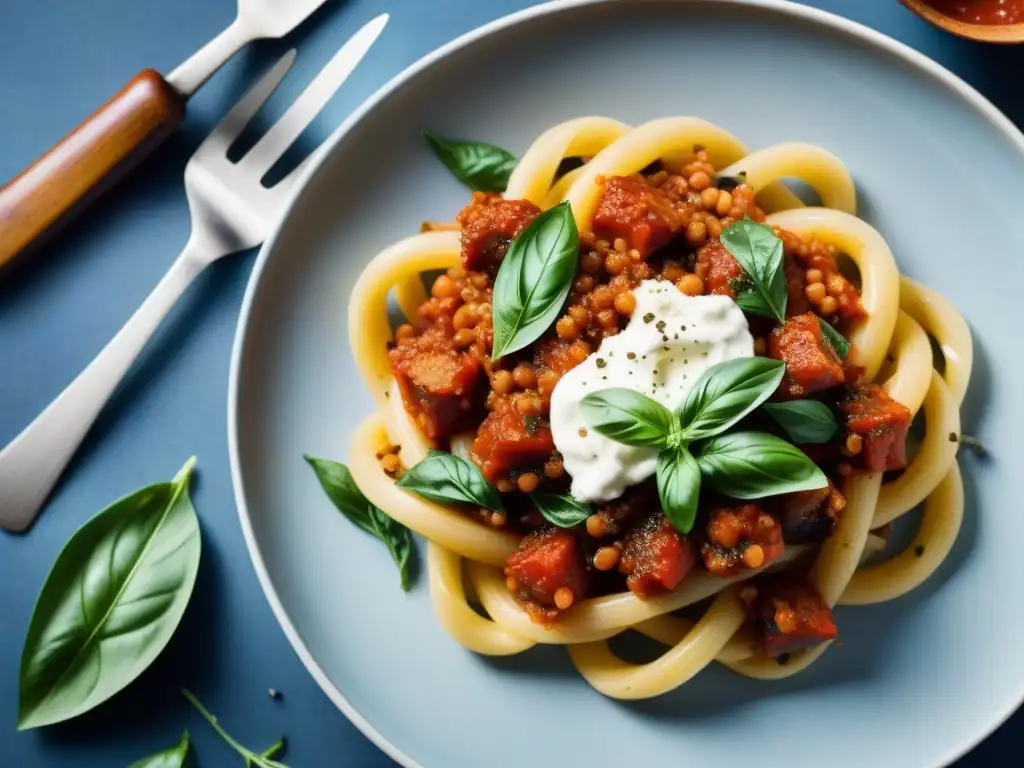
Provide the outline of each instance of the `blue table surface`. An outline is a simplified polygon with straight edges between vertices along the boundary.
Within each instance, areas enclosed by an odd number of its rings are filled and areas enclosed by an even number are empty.
[[[297,766],[386,766],[392,764],[337,711],[305,671],[273,617],[259,587],[239,530],[229,474],[226,431],[228,361],[242,295],[255,257],[251,251],[215,264],[186,296],[101,417],[36,526],[25,536],[0,535],[0,725],[4,730],[1,766],[121,766],[173,742],[188,728],[201,767],[241,764],[178,694],[183,685],[195,692],[243,744],[263,748],[284,733],[289,740],[287,763]],[[190,153],[261,68],[290,44],[299,47],[298,63],[266,112],[278,115],[339,45],[367,19],[385,9],[392,14],[391,23],[364,63],[311,127],[307,138],[317,143],[378,86],[429,50],[482,23],[530,4],[527,0],[351,0],[329,4],[287,40],[257,44],[233,60],[194,98],[184,130],[161,153],[32,259],[0,272],[0,446],[9,441],[80,371],[134,311],[177,254],[190,229],[181,176]],[[177,635],[152,667],[116,698],[70,723],[24,733],[15,732],[20,651],[36,594],[61,546],[84,520],[113,500],[142,485],[166,479],[193,453],[200,459],[193,497],[204,528],[203,560],[194,596]],[[167,72],[230,22],[235,11],[233,0],[3,0],[0,4],[0,182],[11,178],[143,67]],[[970,81],[1020,125],[1024,117],[1019,78],[1003,74],[1024,72],[1024,50],[964,42],[926,25],[893,0],[817,0],[809,4],[855,19],[914,46]],[[960,764],[986,767],[1013,750],[1024,731],[1024,714],[1020,712]],[[267,696],[270,686],[284,693],[277,701]]]

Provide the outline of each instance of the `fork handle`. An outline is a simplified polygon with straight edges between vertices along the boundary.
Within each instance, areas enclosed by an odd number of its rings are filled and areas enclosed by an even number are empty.
[[[145,70],[137,75],[116,95],[21,174],[0,189],[0,268],[45,232],[65,223],[93,197],[127,173],[181,125],[185,114],[185,100],[158,72]]]
[[[125,325],[68,387],[0,453],[0,528],[20,532],[30,526],[70,460],[104,406],[163,319],[203,268],[204,260],[194,257],[200,247],[192,239],[169,271]]]

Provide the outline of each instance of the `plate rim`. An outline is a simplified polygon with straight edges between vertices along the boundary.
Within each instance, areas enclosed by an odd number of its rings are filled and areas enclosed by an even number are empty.
[[[265,564],[253,528],[245,496],[238,439],[240,370],[254,303],[262,282],[263,272],[285,223],[289,221],[307,187],[346,134],[377,106],[408,81],[450,55],[479,40],[529,21],[579,7],[610,5],[630,0],[550,0],[503,16],[468,31],[425,54],[385,82],[347,116],[316,150],[289,192],[282,215],[258,251],[244,294],[231,350],[228,387],[227,432],[232,488],[244,541],[260,586],[276,620],[305,668],[329,699],[363,735],[404,768],[424,768],[421,764],[397,747],[345,697],[312,655],[284,607]],[[853,37],[882,52],[888,53],[942,84],[980,113],[992,126],[1005,135],[1024,157],[1024,133],[992,102],[964,79],[918,50],[878,30],[832,12],[786,0],[650,0],[664,5],[712,3],[760,8],[822,26]],[[975,748],[1005,723],[1024,702],[1024,676],[1014,697],[1000,706],[988,727],[968,736],[947,755],[942,765],[951,765]]]

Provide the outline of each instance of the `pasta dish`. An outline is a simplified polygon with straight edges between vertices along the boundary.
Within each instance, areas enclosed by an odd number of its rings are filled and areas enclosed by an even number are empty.
[[[429,588],[439,621],[457,642],[480,655],[515,655],[537,644],[563,644],[581,675],[602,694],[623,700],[653,697],[674,689],[715,660],[742,675],[765,679],[787,678],[812,664],[839,635],[832,608],[893,600],[922,584],[946,558],[960,529],[964,503],[959,465],[960,409],[971,371],[972,346],[967,324],[943,296],[900,274],[883,236],[857,216],[855,185],[840,158],[817,146],[791,142],[751,152],[726,131],[695,117],[665,117],[634,127],[609,118],[585,117],[558,124],[540,135],[519,160],[491,145],[429,138],[439,157],[475,192],[453,222],[433,222],[374,256],[352,290],[348,320],[352,353],[377,406],[352,437],[347,471],[372,510],[426,538]],[[618,657],[607,640],[626,631],[639,632],[666,646],[662,656],[641,665]],[[888,553],[889,524],[924,503],[920,526],[906,550]],[[781,179],[798,179],[816,192],[820,205],[807,206]],[[387,318],[391,295],[407,320],[395,329]]]

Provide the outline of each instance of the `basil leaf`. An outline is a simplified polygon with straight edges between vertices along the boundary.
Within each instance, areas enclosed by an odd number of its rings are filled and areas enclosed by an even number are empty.
[[[696,458],[704,480],[720,493],[733,498],[747,500],[799,491],[823,488],[827,486],[827,480],[823,472],[802,452],[794,446],[770,434],[758,432],[739,432],[715,437],[699,445]]]
[[[391,518],[365,498],[353,479],[349,470],[344,464],[307,455],[305,459],[311,465],[324,491],[335,507],[353,523],[385,544],[399,570],[401,587],[405,592],[410,588],[414,567],[414,549],[411,533],[408,528]]]
[[[737,297],[737,304],[746,311],[774,318],[785,323],[788,292],[782,265],[783,257],[783,243],[770,228],[748,218],[736,222],[722,233],[720,237],[722,244],[746,272],[752,285],[752,290],[748,290]]]
[[[826,339],[841,359],[845,360],[849,353],[851,346],[848,340],[830,324],[822,318],[819,318],[819,323],[823,337]]]
[[[183,768],[189,749],[189,736],[187,729],[183,734],[179,743],[174,746],[143,758],[132,763],[128,768]]]
[[[591,505],[577,500],[571,496],[546,493],[534,493],[529,495],[540,513],[550,523],[561,528],[572,528],[585,522],[593,512]]]
[[[474,463],[445,452],[432,450],[425,459],[406,471],[398,481],[397,486],[440,504],[460,503],[484,507],[493,511],[504,511],[500,496],[496,488],[486,480],[480,470]]]
[[[764,405],[764,409],[786,432],[795,443],[818,444],[829,442],[835,435],[839,428],[833,412],[823,403],[812,400],[797,400],[788,402],[772,403]]]
[[[284,748],[284,738],[280,739],[262,753],[256,753],[245,747],[228,734],[219,721],[191,692],[183,688],[180,692],[204,718],[221,738],[227,744],[244,760],[246,768],[252,766],[256,768],[289,768],[284,764],[272,758]]]
[[[721,433],[735,424],[765,401],[775,392],[785,373],[785,362],[763,357],[750,357],[723,362],[710,367],[699,378],[676,411],[683,433],[683,439],[690,441],[706,438]]]
[[[19,731],[64,721],[90,710],[127,686],[154,661],[176,630],[193,590],[200,559],[200,526],[187,489],[196,459],[191,458],[172,482],[155,484],[135,492],[107,507],[78,529],[59,554],[39,594],[22,651],[19,685]]]
[[[685,534],[692,530],[696,518],[701,482],[701,473],[697,462],[685,447],[661,452],[658,457],[656,473],[657,485],[662,508],[666,516],[676,529]]]
[[[539,215],[510,245],[495,278],[492,301],[492,317],[494,332],[492,359],[496,360],[505,355],[523,348],[538,339],[557,318],[568,295],[578,263],[579,236],[569,203],[563,202]]]
[[[675,421],[671,412],[661,404],[642,394],[628,388],[610,388],[586,395],[581,402],[582,411],[588,424],[602,434],[618,442],[631,446],[661,448],[667,447],[675,430]]]
[[[510,175],[518,161],[516,157],[504,149],[487,143],[457,140],[440,137],[424,129],[421,134],[444,165],[464,184],[474,190],[489,192],[501,192],[505,190]]]

